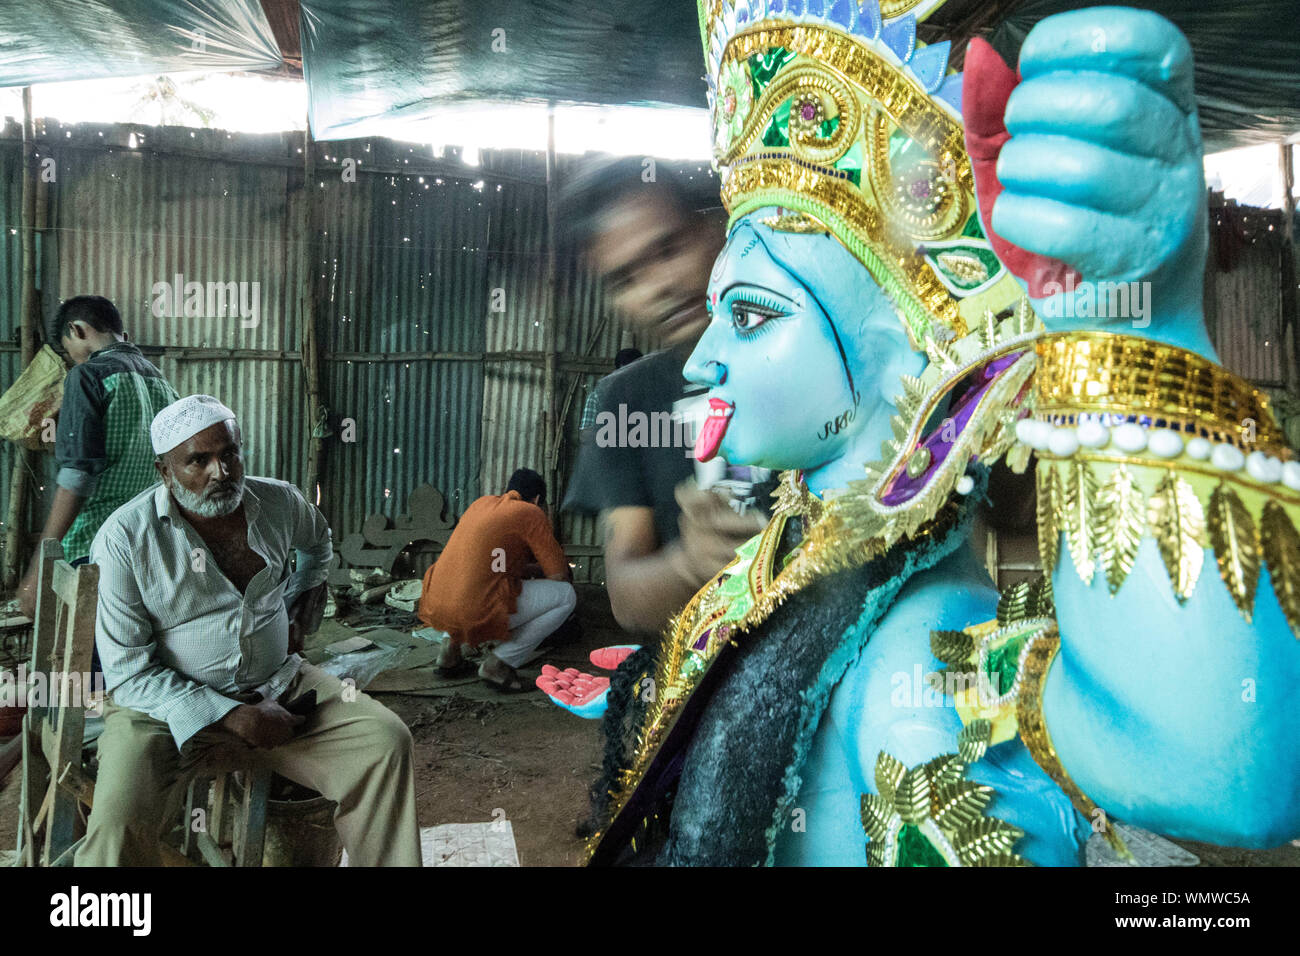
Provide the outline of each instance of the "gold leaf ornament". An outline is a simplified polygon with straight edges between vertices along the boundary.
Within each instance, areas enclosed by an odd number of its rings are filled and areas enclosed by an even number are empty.
[[[1040,465],[1038,478],[1037,513],[1038,541],[1044,575],[1050,575],[1054,572],[1059,555],[1059,544],[1060,528],[1058,516],[1062,513],[1062,491],[1060,475],[1055,468],[1043,461]]]
[[[986,752],[992,736],[992,724],[989,720],[981,718],[972,721],[962,729],[958,736],[959,754],[966,763],[974,763],[981,759]]]
[[[861,813],[864,829],[873,842],[882,841],[886,838],[893,815],[892,802],[878,795],[869,793],[863,795],[861,801]]]
[[[906,772],[906,767],[894,757],[883,750],[878,756],[875,768],[875,781],[878,793],[886,800],[891,801],[898,786],[902,781]]]
[[[894,810],[905,823],[919,823],[929,817],[931,792],[930,781],[924,767],[920,766],[907,771],[900,785],[894,794]]]
[[[1132,570],[1143,533],[1145,518],[1145,498],[1125,465],[1121,465],[1110,474],[1097,495],[1097,541],[1100,551],[1100,566],[1105,576],[1109,592],[1114,595]]]
[[[933,815],[934,820],[941,828],[946,830],[967,827],[977,824],[983,816],[985,810],[994,796],[993,788],[968,781],[958,781],[940,798],[938,808]]]
[[[1095,568],[1096,499],[1098,491],[1098,479],[1086,461],[1074,460],[1066,464],[1067,471],[1064,486],[1064,514],[1070,554],[1078,574],[1085,584],[1091,584]]]
[[[974,652],[975,648],[974,639],[964,631],[946,630],[931,631],[930,643],[932,654],[942,663],[950,665],[960,665],[966,663]]]
[[[1253,606],[1260,568],[1260,551],[1255,524],[1248,510],[1234,490],[1221,481],[1211,495],[1207,520],[1209,539],[1214,549],[1220,574],[1234,601],[1247,621],[1251,620]]]
[[[1270,501],[1265,504],[1261,517],[1261,541],[1264,557],[1268,567],[1275,595],[1294,635],[1300,638],[1300,537],[1283,507],[1275,501]]]
[[[1205,539],[1205,520],[1204,509],[1190,484],[1171,470],[1165,475],[1148,503],[1147,520],[1155,538],[1176,598],[1181,603],[1186,601],[1193,592],[1203,568]]]
[[[954,842],[960,842],[972,860],[971,865],[980,865],[984,859],[993,857],[1003,860],[1011,855],[1016,842],[1024,835],[1024,831],[1017,827],[995,818],[984,817],[971,825],[960,829],[954,835]],[[1008,865],[1004,861],[996,865]]]

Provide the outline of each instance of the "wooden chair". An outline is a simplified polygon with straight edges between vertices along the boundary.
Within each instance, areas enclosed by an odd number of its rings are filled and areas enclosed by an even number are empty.
[[[69,702],[72,677],[91,674],[98,576],[98,567],[85,564],[75,569],[64,560],[60,542],[49,538],[40,544],[37,600],[32,644],[31,675],[45,675],[49,695],[56,693],[55,681],[58,677],[57,700],[49,696],[29,704],[22,730],[23,765],[20,794],[20,818],[17,859],[27,865],[70,865],[76,847],[80,805],[93,805],[93,783],[83,768],[82,751],[86,712],[84,698]],[[92,688],[82,687],[79,693],[88,695]]]
[[[80,698],[70,698],[71,685],[88,683],[92,667],[99,567],[87,564],[74,568],[64,560],[60,542],[47,539],[40,544],[37,601],[30,673],[61,677],[57,700],[45,699],[29,706],[22,729],[22,768],[17,860],[21,865],[70,866],[82,838],[82,807],[93,808],[94,783],[82,759],[88,687],[82,687]],[[270,771],[248,770],[238,808],[241,840],[231,842],[228,859],[223,834],[231,788],[228,773],[200,772],[188,790],[182,852],[214,865],[261,865]],[[196,833],[194,809],[201,805],[211,825]],[[215,798],[209,815],[206,803],[209,783]]]
[[[183,854],[193,860],[196,856],[211,866],[260,866],[263,858],[271,771],[263,767],[241,773],[235,820],[229,820],[228,808],[234,800],[234,773],[200,774],[191,781],[185,804]],[[201,819],[205,825],[201,827],[196,825]]]

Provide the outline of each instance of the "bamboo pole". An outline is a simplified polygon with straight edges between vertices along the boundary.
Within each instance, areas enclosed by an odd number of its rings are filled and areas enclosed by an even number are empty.
[[[1283,233],[1283,241],[1290,244],[1293,240],[1294,222],[1296,207],[1294,195],[1295,177],[1292,145],[1286,142],[1279,144],[1279,165],[1283,189],[1282,206],[1284,212]]]
[[[320,203],[315,178],[314,140],[308,123],[304,136],[303,192],[299,211],[300,247],[302,251],[300,303],[300,350],[302,359],[309,419],[311,426],[308,449],[308,464],[305,492],[309,499],[324,509],[327,499],[325,484],[327,407],[323,397],[321,352],[317,324],[316,292],[315,279],[317,264],[315,255]]]
[[[1300,360],[1297,356],[1297,310],[1296,267],[1294,233],[1296,206],[1294,195],[1295,175],[1292,143],[1279,143],[1279,167],[1283,190],[1282,205],[1283,216],[1282,231],[1282,266],[1279,279],[1282,284],[1281,306],[1284,341],[1289,338],[1289,347],[1284,354],[1288,359],[1284,372],[1287,387],[1294,391],[1300,378]]]
[[[37,173],[34,121],[32,110],[31,86],[23,88],[23,131],[22,138],[23,160],[21,202],[22,285],[20,315],[21,366],[24,370],[33,360],[38,348],[35,228],[36,221]],[[22,554],[30,471],[35,453],[24,447],[15,444],[15,458],[11,479],[4,552],[3,583],[5,591],[12,591],[17,585],[22,566]]]
[[[545,287],[546,311],[544,329],[544,389],[545,401],[543,458],[548,494],[548,515],[554,520],[559,491],[558,484],[558,454],[560,431],[562,427],[556,408],[557,304],[556,197],[555,104],[548,106],[548,136],[546,160],[547,248]]]

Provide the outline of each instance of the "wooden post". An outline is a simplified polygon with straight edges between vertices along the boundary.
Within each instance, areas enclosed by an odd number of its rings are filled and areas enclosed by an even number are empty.
[[[1294,195],[1295,175],[1293,145],[1285,142],[1279,145],[1279,167],[1283,190],[1282,207],[1283,214],[1280,276],[1283,340],[1290,345],[1284,353],[1286,358],[1284,373],[1287,388],[1294,390],[1300,380],[1300,359],[1297,355],[1297,340],[1300,332],[1297,328],[1297,311],[1296,267],[1294,233],[1296,206]]]
[[[554,520],[559,493],[558,482],[558,455],[560,432],[563,426],[556,409],[557,303],[557,256],[555,230],[557,210],[556,191],[555,112],[553,103],[548,106],[548,138],[546,160],[547,238],[547,252],[545,286],[546,311],[544,329],[544,388],[545,402],[543,464],[548,494],[548,514]]]
[[[301,255],[300,326],[300,346],[303,364],[309,427],[308,462],[304,492],[309,500],[325,510],[326,496],[324,475],[326,456],[325,438],[319,433],[325,430],[327,410],[322,383],[322,365],[317,323],[315,272],[317,265],[315,253],[320,203],[315,178],[314,143],[309,122],[304,134],[304,180],[298,220]]]
[[[24,370],[33,361],[38,348],[37,325],[39,309],[36,284],[37,258],[35,244],[37,173],[34,121],[32,110],[31,88],[23,88],[24,113],[22,138],[23,158],[21,212],[22,281],[20,326],[21,366]],[[22,561],[29,479],[35,456],[31,450],[15,444],[15,458],[11,478],[4,552],[3,585],[5,592],[16,588],[23,565]]]

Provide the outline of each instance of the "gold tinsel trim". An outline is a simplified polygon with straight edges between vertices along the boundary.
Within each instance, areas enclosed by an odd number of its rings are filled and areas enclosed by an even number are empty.
[[[1251,619],[1261,570],[1268,566],[1274,592],[1294,635],[1300,638],[1300,535],[1295,531],[1294,518],[1300,511],[1300,497],[1278,486],[1259,483],[1243,473],[1226,473],[1188,463],[1097,454],[1078,454],[1070,459],[1040,458],[1037,471],[1040,552],[1046,561],[1063,526],[1076,571],[1087,584],[1099,566],[1113,595],[1129,576],[1142,536],[1154,537],[1174,594],[1181,604],[1191,596],[1202,576],[1205,548],[1211,548],[1219,575],[1246,621]],[[1061,510],[1047,506],[1061,484],[1065,486]],[[1104,483],[1097,479],[1097,468],[1111,469]]]
[[[731,623],[724,637],[717,632],[726,609],[711,601],[739,558],[697,593],[670,625],[663,641],[661,659],[654,675],[655,696],[636,735],[633,759],[610,794],[610,820],[619,815],[652,762],[684,704],[722,648],[762,623],[791,596],[827,574],[866,563],[888,550],[884,541],[869,528],[839,514],[839,498],[823,504],[813,496],[787,490],[783,513],[775,515],[761,535],[753,563],[762,569],[757,580],[753,576],[753,564],[746,574],[754,604],[743,617]],[[772,560],[788,520],[799,515],[796,501],[806,500],[809,507],[821,506],[821,517],[814,523],[784,568],[772,578]],[[947,531],[958,521],[959,504],[951,499],[927,525],[911,536],[916,542]],[[715,628],[704,651],[705,665],[683,675],[682,669],[691,648],[710,627]],[[587,844],[587,859],[594,855],[604,831],[592,835]],[[787,472],[782,478],[783,484],[792,480]]]
[[[1020,687],[1017,699],[1017,723],[1020,736],[1035,761],[1071,801],[1072,805],[1096,827],[1098,807],[1075,783],[1059,759],[1042,714],[1042,695],[1047,673],[1060,647],[1060,638],[1055,625],[1051,625],[1030,644],[1018,676]],[[1101,810],[1102,834],[1121,859],[1133,860],[1132,855],[1105,812]]]
[[[1214,441],[1230,441],[1244,451],[1260,450],[1285,460],[1292,456],[1270,410],[1267,397],[1243,379],[1191,351],[1155,341],[1117,333],[1078,331],[1046,334],[1037,341],[1038,371],[1035,378],[1036,412],[1043,419],[1074,423],[1080,413],[1139,414],[1174,424],[1192,423],[1202,436]]]

